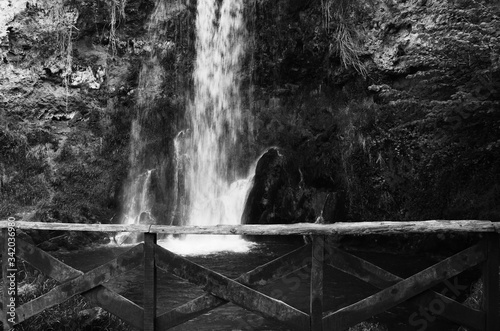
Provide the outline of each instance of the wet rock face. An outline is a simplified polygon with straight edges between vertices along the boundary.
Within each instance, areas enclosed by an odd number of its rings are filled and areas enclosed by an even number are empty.
[[[277,202],[278,194],[279,190],[284,186],[286,177],[284,169],[285,157],[280,154],[278,149],[273,148],[266,152],[258,161],[252,187],[249,193],[242,218],[242,224],[255,224],[270,223],[274,207]]]
[[[132,87],[128,80],[134,73],[133,63],[139,58],[133,54],[122,54],[114,59],[109,49],[109,42],[98,36],[108,33],[109,23],[108,9],[104,2],[99,2],[102,8],[97,11],[96,2],[78,1],[65,5],[60,1],[46,2],[47,6],[28,4],[21,1],[14,1],[7,19],[0,22],[0,218],[16,215],[21,217],[43,221],[84,222],[105,222],[112,221],[120,200],[121,182],[126,175],[128,142],[126,137],[130,127],[130,113],[125,104],[130,103]],[[141,25],[141,18],[147,17],[148,11],[128,16],[135,24]],[[136,8],[138,4],[148,1],[130,1],[131,7]],[[124,38],[123,33],[116,38]]]
[[[282,224],[302,222],[312,222],[331,223],[335,221],[345,220],[344,195],[340,192],[330,192],[306,186],[300,172],[294,174],[289,171],[295,171],[290,158],[277,148],[271,148],[258,160],[252,187],[249,192],[242,217],[242,224],[271,224],[275,223]]]
[[[280,146],[292,162],[288,177],[302,172],[304,181],[302,187],[306,190],[332,192],[345,191],[347,219],[410,219],[457,218],[500,219],[500,211],[493,198],[499,195],[500,165],[497,161],[500,156],[500,112],[500,55],[500,7],[487,1],[393,1],[362,2],[365,19],[356,23],[364,28],[360,32],[362,53],[360,57],[368,75],[362,77],[352,68],[340,66],[339,54],[329,53],[325,48],[328,42],[320,35],[302,40],[289,38],[281,43],[277,36],[273,39],[280,54],[298,54],[294,47],[300,44],[306,50],[308,40],[314,40],[315,64],[323,69],[305,79],[290,78],[287,74],[273,74],[276,86],[256,88],[258,141],[264,144]],[[305,20],[315,14],[314,7],[299,9],[299,20],[289,24],[305,35],[313,23]],[[262,48],[261,66],[265,68],[263,59],[271,58],[270,67],[276,63],[284,71],[285,61]],[[305,70],[314,58],[295,59],[292,67]],[[281,14],[273,27],[278,28],[293,20]],[[334,32],[329,37],[332,41],[337,37]],[[321,29],[318,19],[317,30]]]
[[[380,191],[377,204],[388,210],[399,208],[403,217],[420,219],[439,216],[445,218],[468,217],[496,219],[500,216],[498,208],[491,204],[490,194],[498,194],[498,188],[486,178],[498,178],[499,165],[490,161],[500,156],[500,150],[496,147],[500,132],[495,123],[500,123],[500,115],[497,110],[500,106],[500,62],[499,7],[486,2],[462,1],[421,1],[415,2],[393,1],[386,7],[380,6],[371,23],[367,48],[372,55],[373,63],[372,71],[379,76],[369,88],[378,109],[378,120],[383,121],[385,128],[381,127],[376,134],[372,134],[382,172],[378,177],[385,187]],[[484,188],[483,193],[479,193],[480,187]]]

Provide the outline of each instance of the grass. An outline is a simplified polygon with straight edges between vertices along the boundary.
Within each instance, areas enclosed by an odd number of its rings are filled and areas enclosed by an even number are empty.
[[[345,68],[352,67],[365,78],[368,72],[360,57],[363,51],[362,46],[362,34],[355,23],[359,20],[361,1],[357,0],[322,0],[323,23],[323,27],[332,38],[329,49],[330,53],[338,53],[342,64]]]

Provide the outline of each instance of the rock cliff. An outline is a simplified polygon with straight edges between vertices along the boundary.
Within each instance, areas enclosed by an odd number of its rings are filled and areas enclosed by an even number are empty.
[[[325,221],[352,219],[389,219],[464,218],[499,219],[500,129],[499,101],[500,91],[500,8],[490,1],[468,0],[417,0],[340,1],[336,8],[331,1],[262,0],[248,3],[248,26],[254,38],[246,66],[245,88],[253,92],[246,105],[255,119],[246,164],[270,146],[279,146],[281,174],[273,185],[273,201],[266,201],[267,214],[252,216],[270,222],[314,221],[318,215],[318,201],[335,192],[337,198]],[[172,160],[172,139],[184,126],[184,107],[189,94],[194,46],[193,26],[194,8],[192,0],[166,1],[162,11],[149,0],[69,1],[37,1],[5,3],[10,15],[4,15],[0,33],[0,218],[15,215],[42,221],[89,222],[114,222],[121,210],[129,164],[130,127],[141,102],[155,102],[141,120],[153,126],[148,138],[154,149],[150,156]],[[144,66],[152,65],[153,58],[163,71],[155,86],[145,86],[152,93],[144,100],[139,100],[139,74]],[[168,204],[157,207],[164,214],[172,212]],[[252,197],[261,210],[263,195]],[[161,31],[151,43],[151,28]],[[167,166],[159,178],[169,178]],[[162,186],[162,197],[170,195]]]

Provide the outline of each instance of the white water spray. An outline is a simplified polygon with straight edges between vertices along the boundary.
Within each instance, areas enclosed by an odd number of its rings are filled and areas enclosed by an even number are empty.
[[[230,167],[231,155],[238,148],[237,141],[243,127],[243,122],[240,94],[241,61],[244,55],[246,31],[243,19],[243,0],[224,0],[220,5],[219,18],[217,18],[218,0],[199,0],[196,24],[197,37],[196,48],[197,54],[194,72],[194,99],[189,109],[190,120],[192,128],[192,135],[188,152],[191,160],[187,176],[187,187],[190,199],[190,210],[187,224],[195,225],[239,224],[241,215],[234,215],[224,208],[223,196],[229,191],[232,180],[236,180],[236,175]]]
[[[186,186],[189,197],[189,204],[186,225],[236,225],[240,223],[246,197],[251,184],[251,178],[238,179],[233,165],[235,152],[239,148],[238,141],[244,127],[245,117],[242,113],[242,104],[240,93],[242,62],[246,48],[247,33],[243,18],[244,5],[243,0],[223,0],[221,4],[218,0],[198,0],[196,30],[197,35],[196,50],[197,54],[193,76],[194,80],[194,98],[188,109],[192,134],[187,141],[187,153],[189,161],[186,177]],[[247,243],[237,236],[188,236],[185,241],[173,241],[165,245],[175,251],[186,253],[208,253],[208,251],[227,250],[243,251],[249,248]]]

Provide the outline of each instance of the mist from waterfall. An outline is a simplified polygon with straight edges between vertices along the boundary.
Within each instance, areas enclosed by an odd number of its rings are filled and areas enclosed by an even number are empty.
[[[152,162],[148,144],[150,140],[148,136],[148,127],[144,125],[144,119],[151,114],[151,109],[162,90],[162,85],[165,75],[164,70],[160,62],[162,53],[168,50],[170,44],[165,37],[165,32],[159,27],[168,10],[164,0],[157,0],[154,10],[148,22],[148,42],[150,46],[150,55],[143,63],[139,75],[137,91],[137,106],[136,113],[131,126],[129,160],[129,172],[124,193],[124,205],[121,223],[126,224],[134,224],[139,222],[139,216],[144,212],[151,214],[153,206],[152,178],[153,173],[156,172],[156,178],[160,177],[157,172],[163,171],[161,162]],[[122,238],[129,240],[132,236],[126,233]]]

